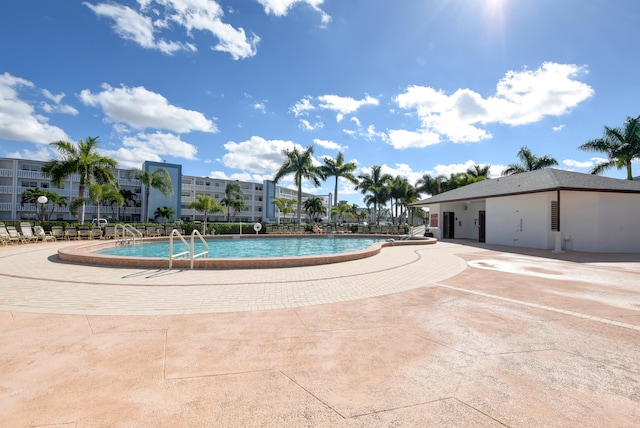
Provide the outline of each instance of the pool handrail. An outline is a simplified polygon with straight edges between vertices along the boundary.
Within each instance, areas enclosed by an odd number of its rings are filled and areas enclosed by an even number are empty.
[[[209,252],[209,245],[203,237],[201,233],[196,229],[194,229],[191,234],[191,240],[190,257],[191,261],[190,264],[190,268],[193,269],[194,265],[195,258],[199,257],[208,258]],[[195,238],[196,234],[205,247],[205,251],[201,252],[197,254],[194,254],[195,245],[194,243]],[[173,231],[172,234],[173,236]]]
[[[184,238],[181,233],[177,229],[173,229],[169,237],[169,269],[172,269],[173,258],[184,258],[185,254],[191,256],[192,252],[191,246],[189,244]],[[187,249],[187,251],[182,251],[184,252],[173,254],[173,246],[174,236],[178,236],[183,243]],[[193,238],[192,241],[193,243]]]
[[[136,245],[136,236],[142,242],[143,235],[139,231],[128,224],[120,223],[115,225],[115,235],[116,239],[120,238],[118,242],[122,244],[125,242],[127,235],[131,235],[133,245]],[[120,236],[118,233],[119,229],[122,229],[122,233]]]

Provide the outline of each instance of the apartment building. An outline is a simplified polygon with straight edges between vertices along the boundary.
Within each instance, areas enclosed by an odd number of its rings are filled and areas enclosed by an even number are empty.
[[[167,169],[172,180],[173,192],[168,198],[155,189],[150,190],[148,215],[153,219],[155,210],[160,207],[172,207],[177,218],[187,221],[202,221],[204,214],[188,207],[195,200],[197,195],[209,195],[220,204],[225,195],[225,190],[228,182],[236,182],[242,190],[245,206],[242,211],[235,213],[231,211],[232,220],[244,222],[261,222],[276,223],[280,221],[292,221],[296,213],[283,216],[272,202],[276,198],[297,199],[297,191],[276,185],[272,181],[266,180],[260,183],[182,175],[182,166],[178,164],[151,162],[144,162],[141,169],[151,172],[159,168]],[[31,188],[40,188],[66,197],[68,202],[79,196],[79,176],[75,174],[69,177],[58,187],[54,186],[48,175],[42,172],[45,162],[32,160],[4,158],[0,158],[0,220],[40,220],[42,210],[39,204],[21,204],[23,192]],[[138,222],[142,220],[146,211],[146,201],[145,192],[140,182],[130,177],[130,169],[115,169],[114,172],[121,190],[129,190],[131,197],[124,206],[118,207],[114,205],[104,204],[100,207],[100,216],[115,221]],[[58,206],[54,208],[52,202],[47,202],[44,212],[46,220],[76,221],[77,217],[70,211],[68,206]],[[224,213],[209,213],[208,222],[226,222],[228,216],[226,206]],[[331,205],[331,195],[315,195],[304,192],[303,201],[310,197],[321,197],[328,213]],[[85,219],[90,220],[96,217],[98,208],[94,205],[88,204],[85,211]]]

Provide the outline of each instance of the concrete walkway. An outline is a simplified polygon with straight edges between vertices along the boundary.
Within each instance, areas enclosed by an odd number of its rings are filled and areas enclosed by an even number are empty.
[[[60,263],[54,253],[61,242],[0,247],[0,427],[175,426],[318,426],[322,427],[419,426],[640,426],[640,256],[563,254],[441,242],[435,245],[385,248],[378,257],[319,267],[234,271],[177,271],[103,268]]]

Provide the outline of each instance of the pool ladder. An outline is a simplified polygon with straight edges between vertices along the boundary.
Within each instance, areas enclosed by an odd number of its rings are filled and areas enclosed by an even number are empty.
[[[114,233],[116,240],[116,245],[122,246],[129,245],[134,245],[138,244],[142,242],[143,237],[142,233],[130,225],[126,224],[116,224]]]
[[[195,259],[200,257],[204,258],[208,258],[209,252],[209,248],[208,244],[199,231],[195,229],[192,231],[191,236],[190,243],[188,243],[178,229],[173,229],[169,238],[169,269],[172,269],[173,260],[180,258],[190,258],[190,269],[193,269]],[[186,251],[173,254],[173,245],[175,235],[179,238],[187,249]],[[199,253],[194,253],[194,245],[196,234],[206,249]]]

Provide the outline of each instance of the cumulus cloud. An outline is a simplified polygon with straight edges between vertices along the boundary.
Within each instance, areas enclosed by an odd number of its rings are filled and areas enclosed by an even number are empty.
[[[590,86],[575,79],[588,71],[585,67],[569,64],[546,63],[536,70],[509,71],[497,84],[495,94],[485,98],[470,89],[459,89],[449,96],[443,91],[428,87],[414,85],[409,87],[394,99],[400,108],[411,111],[419,118],[421,126],[417,131],[393,130],[389,131],[390,143],[397,148],[420,147],[446,140],[456,143],[481,141],[492,137],[491,133],[480,126],[495,123],[517,126],[538,122],[547,116],[561,116],[583,101],[592,96],[594,92]]]
[[[324,128],[324,123],[320,121],[320,122],[311,123],[307,120],[305,119],[301,119],[299,124],[299,128],[305,131],[311,131],[320,129]]]
[[[79,97],[81,101],[87,105],[100,107],[111,122],[125,124],[136,129],[143,129],[147,128],[162,129],[180,133],[187,133],[192,131],[217,132],[216,126],[200,112],[184,109],[170,104],[166,98],[159,94],[150,91],[142,87],[127,87],[113,88],[107,84],[103,84],[101,92],[94,94],[87,89],[81,91]]]
[[[228,167],[260,174],[273,174],[278,170],[284,161],[282,151],[286,149],[291,150],[296,146],[300,150],[305,149],[301,146],[296,144],[291,141],[277,140],[267,140],[262,137],[256,136],[252,136],[249,140],[238,142],[230,141],[223,145],[227,152],[222,159],[223,164]]]
[[[47,161],[57,156],[47,145],[40,145],[36,146],[36,150],[26,150],[6,153],[6,156],[10,158],[16,158],[21,159],[34,160]]]
[[[324,3],[324,0],[257,0],[263,6],[266,13],[275,15],[276,16],[285,16],[294,5],[299,3],[308,5],[321,14],[321,21],[324,26],[332,20],[330,16],[319,7]]]
[[[564,130],[565,125],[563,124],[561,125],[552,127],[552,129],[554,132],[558,132],[562,130],[563,128]]]
[[[312,105],[312,97],[306,97],[301,100],[293,105],[289,110],[294,113],[295,117],[303,116],[308,114],[308,112],[315,109],[315,106]]]
[[[139,168],[144,161],[153,161],[158,162],[162,160],[164,155],[168,156],[187,159],[191,160],[196,158],[197,148],[193,145],[183,141],[178,136],[168,133],[157,132],[148,134],[144,133],[139,133],[133,136],[125,136],[122,140],[122,146],[116,150],[103,150],[102,152],[118,161],[119,165],[129,168]]]
[[[36,86],[30,81],[17,77],[5,72],[0,77],[0,139],[28,142],[32,143],[47,144],[53,141],[62,140],[69,140],[67,134],[60,128],[47,123],[49,119],[45,116],[36,112],[34,106],[20,97],[19,90],[32,90]]]
[[[187,35],[193,37],[193,30],[209,32],[218,41],[211,49],[218,51],[227,52],[236,60],[254,56],[260,39],[257,35],[247,36],[243,28],[236,28],[222,21],[224,14],[222,7],[214,0],[138,0],[139,9],[135,10],[130,7],[116,3],[100,3],[95,5],[87,2],[82,3],[92,10],[96,15],[109,18],[114,21],[113,28],[117,35],[126,40],[131,41],[146,49],[155,49],[169,55],[179,51],[195,52],[197,48],[195,44],[169,40],[159,37],[159,32],[169,32],[176,24],[185,29]]]
[[[587,161],[579,161],[570,159],[566,159],[561,162],[568,167],[575,168],[591,168],[596,165],[609,160],[602,158],[592,158]]]
[[[317,145],[325,149],[329,150],[342,151],[346,149],[346,147],[342,146],[337,143],[328,140],[314,139],[313,141],[315,145]]]

